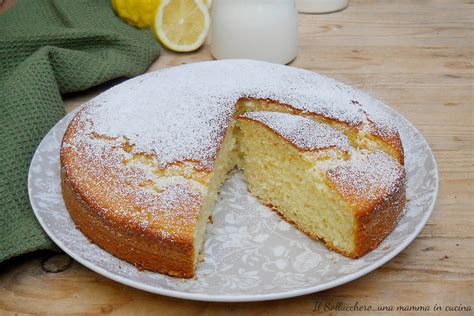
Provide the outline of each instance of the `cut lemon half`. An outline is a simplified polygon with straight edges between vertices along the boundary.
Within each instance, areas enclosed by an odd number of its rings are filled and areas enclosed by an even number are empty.
[[[163,46],[171,50],[179,52],[187,52],[195,50],[201,46],[204,42],[208,33],[210,24],[210,17],[208,9],[205,3],[201,0],[162,0],[156,12],[153,29],[156,36]]]

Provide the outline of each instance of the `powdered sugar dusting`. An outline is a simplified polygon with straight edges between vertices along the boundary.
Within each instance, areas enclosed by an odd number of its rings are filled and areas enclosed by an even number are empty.
[[[196,189],[195,181],[183,178],[177,182],[174,176],[157,182],[151,165],[126,163],[133,155],[124,150],[125,139],[121,138],[111,139],[94,134],[85,136],[79,132],[65,138],[65,142],[62,147],[62,156],[66,157],[67,161],[63,163],[63,168],[67,172],[69,181],[77,187],[81,188],[81,196],[91,204],[104,219],[119,223],[133,231],[137,231],[156,236],[172,241],[192,236],[202,201],[202,192]]]
[[[190,160],[199,162],[205,168],[212,167],[218,146],[223,138],[229,121],[235,111],[235,105],[238,98],[247,97],[269,99],[286,104],[303,111],[317,114],[344,122],[352,126],[357,126],[363,123],[366,117],[364,109],[372,103],[378,102],[365,94],[339,82],[306,70],[268,63],[245,60],[229,60],[197,63],[170,68],[143,75],[118,85],[89,102],[81,119],[91,121],[81,133],[88,134],[94,132],[113,137],[126,136],[138,151],[155,154],[160,164],[164,165],[178,161]],[[389,121],[376,115],[373,121],[386,134],[397,133]],[[353,100],[360,100],[358,105],[354,105]]]
[[[196,181],[183,177],[156,181],[155,172],[177,162],[188,161],[206,174],[213,166],[217,151],[226,133],[230,121],[235,114],[237,101],[242,98],[268,99],[289,105],[303,112],[316,114],[340,121],[358,129],[368,118],[363,104],[377,102],[368,96],[336,81],[305,70],[262,62],[239,60],[198,63],[170,68],[140,76],[116,86],[90,101],[75,117],[65,137],[62,150],[70,162],[63,165],[70,179],[86,192],[90,201],[98,201],[97,206],[113,210],[102,214],[120,222],[133,230],[137,227],[142,231],[152,233],[157,232],[172,239],[187,238],[192,235],[205,192],[196,188]],[[268,114],[280,119],[272,120],[274,127],[303,148],[313,149],[333,146],[348,148],[348,141],[340,132],[303,118],[281,120],[283,114]],[[396,132],[388,120],[383,120],[377,114],[372,121],[374,126],[388,134]],[[153,165],[126,164],[130,155],[153,156]],[[107,197],[105,205],[99,205],[103,197]],[[314,132],[321,137],[309,136]]]
[[[355,152],[352,152],[351,159],[339,166],[327,171],[326,173],[328,177],[335,185],[344,198],[353,204],[371,204],[385,198],[391,197],[395,193],[401,188],[405,186],[406,173],[404,167],[387,154],[381,151],[368,152],[366,151]]]
[[[306,117],[277,112],[255,111],[242,114],[240,117],[244,118],[248,118],[262,123],[299,148],[303,150],[313,151],[321,149],[334,148],[338,148],[347,151],[350,149],[349,141],[345,135],[337,129],[333,128],[326,124],[319,123]]]

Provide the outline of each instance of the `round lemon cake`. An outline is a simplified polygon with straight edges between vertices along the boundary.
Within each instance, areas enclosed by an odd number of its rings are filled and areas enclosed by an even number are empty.
[[[291,67],[247,60],[229,60],[197,63],[169,68],[137,77],[116,86],[88,102],[76,115],[66,130],[61,148],[62,190],[67,208],[77,227],[93,242],[114,255],[141,268],[179,277],[193,277],[205,237],[206,226],[218,197],[220,187],[230,170],[236,167],[242,170],[250,192],[312,238],[321,240],[329,248],[349,257],[357,258],[377,247],[396,225],[405,207],[405,175],[403,146],[397,129],[380,108],[381,103],[368,95],[339,82],[312,72]]]

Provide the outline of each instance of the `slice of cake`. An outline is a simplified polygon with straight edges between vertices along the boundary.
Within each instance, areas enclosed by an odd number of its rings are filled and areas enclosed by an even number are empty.
[[[312,238],[323,240],[327,247],[350,257],[358,257],[375,248],[395,226],[405,204],[405,170],[394,158],[381,151],[358,150],[351,147],[348,138],[336,129],[305,117],[275,112],[247,112],[238,117],[238,135],[240,158],[239,166],[243,171],[251,192]]]

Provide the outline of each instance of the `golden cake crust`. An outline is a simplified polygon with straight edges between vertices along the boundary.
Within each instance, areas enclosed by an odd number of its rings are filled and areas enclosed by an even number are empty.
[[[120,221],[115,221],[114,218],[107,220],[100,216],[100,212],[84,202],[78,194],[74,191],[70,182],[68,181],[63,172],[61,184],[64,200],[67,208],[78,229],[91,241],[117,257],[134,264],[139,269],[146,269],[178,277],[189,278],[194,275],[194,262],[193,262],[194,250],[193,243],[184,241],[177,243],[166,238],[157,238],[156,236],[142,233],[140,229],[132,229],[120,224]],[[155,251],[158,247],[161,251]]]
[[[384,240],[386,236],[392,232],[403,214],[406,203],[406,186],[405,182],[401,182],[396,188],[395,192],[380,203],[369,212],[359,212],[356,233],[355,232],[356,250],[351,254],[345,254],[348,256],[354,258],[360,257],[372,250],[378,247],[380,243]]]

